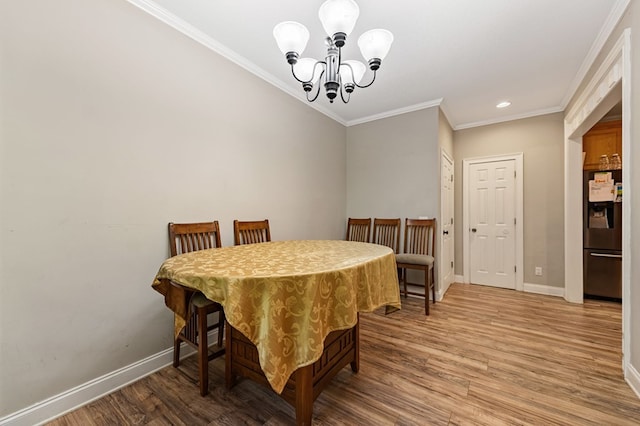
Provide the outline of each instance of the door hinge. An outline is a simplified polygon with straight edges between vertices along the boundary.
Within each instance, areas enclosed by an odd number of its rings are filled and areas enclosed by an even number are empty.
[[[451,268],[453,268],[454,264],[453,260],[452,262],[451,260]]]
[[[514,225],[516,225],[516,218],[514,218]]]
[[[453,226],[453,218],[452,219],[451,217],[450,222]]]
[[[454,178],[452,173],[450,176],[450,181],[453,182],[453,178]]]
[[[517,266],[514,266],[514,273],[517,272]]]
[[[516,178],[516,173],[517,173],[514,169],[514,178]]]

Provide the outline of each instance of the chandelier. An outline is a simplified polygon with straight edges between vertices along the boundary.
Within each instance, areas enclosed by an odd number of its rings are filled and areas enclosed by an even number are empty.
[[[327,53],[323,61],[310,58],[299,58],[309,41],[309,32],[305,26],[297,22],[289,21],[280,23],[274,27],[273,33],[278,46],[291,66],[293,77],[300,82],[309,102],[313,102],[319,97],[321,81],[328,98],[332,104],[339,91],[343,102],[348,104],[351,93],[357,88],[365,88],[371,86],[375,80],[377,71],[388,52],[393,41],[392,33],[383,29],[368,30],[358,38],[358,46],[373,75],[369,83],[360,85],[367,68],[362,62],[354,60],[342,60],[342,48],[354,27],[359,14],[359,6],[352,0],[326,0],[319,9],[319,18],[327,35],[326,40]]]

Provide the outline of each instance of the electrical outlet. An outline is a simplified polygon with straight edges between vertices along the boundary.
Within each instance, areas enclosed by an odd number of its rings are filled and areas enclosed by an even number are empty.
[[[535,275],[537,276],[541,276],[543,275],[542,271],[542,267],[537,267],[539,266],[535,267]]]

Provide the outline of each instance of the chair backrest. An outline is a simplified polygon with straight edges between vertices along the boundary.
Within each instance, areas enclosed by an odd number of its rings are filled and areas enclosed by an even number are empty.
[[[258,243],[267,242],[271,241],[270,228],[268,219],[261,221],[242,221],[234,220],[234,241],[235,245],[240,245]]]
[[[370,242],[371,226],[371,218],[362,219],[352,218],[348,218],[346,237],[346,240],[349,241]]]
[[[411,219],[407,218],[405,221],[404,248],[404,253],[409,254],[429,255],[435,257],[435,243],[436,221],[435,219]]]
[[[372,243],[377,244],[384,245],[391,248],[395,253],[399,253],[401,218],[391,219],[387,219],[375,218],[373,224],[373,236]]]
[[[181,254],[199,250],[221,247],[221,242],[219,224],[217,220],[212,222],[192,223],[182,223],[178,224],[172,222],[168,224],[170,246],[171,256],[175,256]]]

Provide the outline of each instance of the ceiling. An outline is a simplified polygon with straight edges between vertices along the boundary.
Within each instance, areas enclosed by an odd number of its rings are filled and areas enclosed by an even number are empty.
[[[360,8],[360,17],[343,50],[343,59],[363,60],[357,46],[357,37],[369,29],[384,28],[394,33],[394,42],[378,73],[375,83],[367,89],[356,89],[347,105],[338,100],[331,105],[323,93],[311,106],[347,126],[440,104],[454,130],[563,110],[604,40],[620,17],[628,0],[398,0],[392,2],[376,0],[356,0]],[[323,59],[326,54],[324,43],[325,35],[318,17],[318,10],[323,0],[304,1],[298,0],[128,0],[307,104],[301,85],[292,78],[290,68],[272,36],[273,27],[283,20],[299,21],[309,29],[311,36],[302,56]],[[508,108],[496,109],[496,103],[508,99],[512,104]]]

